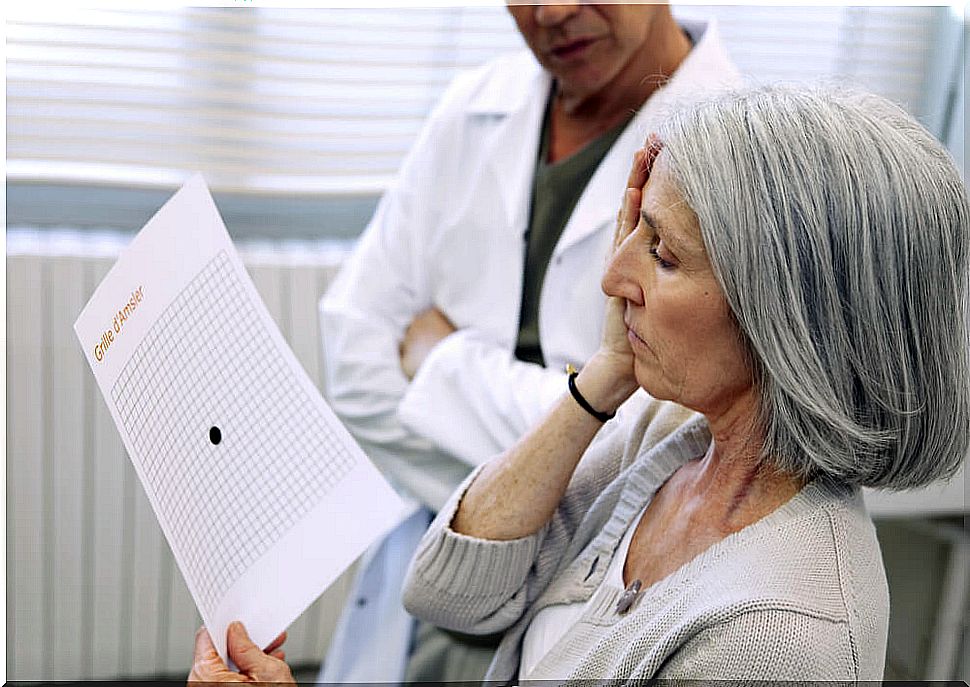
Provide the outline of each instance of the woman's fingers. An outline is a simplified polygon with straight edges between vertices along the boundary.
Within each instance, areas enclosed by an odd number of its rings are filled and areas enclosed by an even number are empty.
[[[197,632],[195,639],[195,650],[192,668],[188,679],[188,683],[199,682],[238,682],[246,680],[245,676],[231,671],[219,655],[204,625]]]
[[[664,147],[656,133],[651,133],[648,137],[644,147],[636,151],[634,155],[634,161],[627,182],[627,188],[633,188],[642,190],[648,181],[654,162]]]
[[[639,189],[633,188],[627,188],[624,193],[622,206],[619,213],[614,240],[613,250],[616,251],[623,242],[632,232],[637,225],[640,211],[640,201],[642,193]]]
[[[242,672],[249,673],[254,669],[258,669],[266,658],[264,653],[250,638],[242,623],[237,621],[230,624],[228,628],[227,644],[229,656]]]
[[[635,151],[634,157],[620,209],[618,213],[613,245],[615,250],[629,234],[637,224],[639,215],[639,206],[642,196],[642,191],[648,180],[653,164],[662,149],[662,144],[657,134],[653,133],[648,138],[644,147]],[[635,195],[630,192],[635,191]]]
[[[277,649],[286,641],[287,637],[287,633],[284,631],[271,642],[263,651],[268,654],[272,654]]]
[[[645,185],[648,175],[647,158],[648,160],[648,148],[646,147],[637,150],[634,154],[634,159],[626,186],[628,188],[641,188]]]
[[[285,652],[278,648],[286,641],[286,632],[282,633],[269,644],[264,652],[251,640],[244,626],[237,621],[229,625],[227,636],[227,648],[230,657],[240,669],[239,673],[231,671],[219,656],[209,634],[203,625],[196,634],[195,655],[191,672],[188,679],[188,683],[205,682],[253,682],[292,683],[293,679],[289,668],[285,663]]]
[[[218,656],[216,650],[209,634],[205,626],[204,625],[199,627],[195,636],[195,655],[199,656],[210,652],[214,653]]]
[[[663,144],[659,137],[656,133],[651,133],[648,137],[644,150],[645,151],[644,164],[645,174],[649,177],[653,164],[663,148]]]
[[[642,192],[648,180],[654,163],[662,150],[663,145],[656,133],[650,133],[644,147],[634,152],[634,157],[620,209],[618,213],[613,245],[615,251],[637,224],[639,216],[639,206],[642,199]]]
[[[236,621],[229,625],[227,637],[228,652],[230,657],[246,676],[258,682],[289,683],[294,682],[293,678],[288,666],[279,657],[264,653],[251,639],[242,623]]]
[[[626,188],[632,188],[641,189],[646,185],[653,163],[660,151],[661,145],[655,134],[651,134],[644,147],[636,151],[634,155],[634,160],[627,181]]]

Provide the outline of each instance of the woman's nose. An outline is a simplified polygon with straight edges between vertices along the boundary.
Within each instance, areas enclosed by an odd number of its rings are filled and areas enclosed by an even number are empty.
[[[609,296],[621,297],[637,305],[644,305],[644,293],[640,282],[635,278],[638,270],[632,251],[630,238],[628,237],[613,254],[608,262],[607,267],[601,281],[601,289]]]
[[[568,2],[562,2],[561,0],[555,3],[541,2],[535,6],[535,20],[539,26],[548,27],[559,25],[580,11],[582,3],[578,1]]]

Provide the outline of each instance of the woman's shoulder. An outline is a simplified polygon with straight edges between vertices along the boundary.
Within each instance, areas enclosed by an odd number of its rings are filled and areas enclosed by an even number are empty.
[[[736,593],[751,599],[776,600],[793,608],[804,605],[814,613],[840,620],[846,619],[860,599],[867,596],[881,596],[886,586],[875,529],[867,513],[859,490],[816,479],[803,488],[796,496],[768,516],[724,540],[720,552],[714,550],[714,557],[719,559],[717,569],[728,569]]]
[[[858,490],[818,480],[808,485],[788,503],[760,521],[725,540],[710,551],[710,558],[691,582],[690,604],[694,607],[690,615],[707,620],[703,623],[770,621],[781,634],[788,628],[793,637],[807,624],[829,637],[828,645],[820,635],[814,640],[818,647],[842,643],[855,659],[860,675],[882,674],[889,610],[888,587],[875,531]]]

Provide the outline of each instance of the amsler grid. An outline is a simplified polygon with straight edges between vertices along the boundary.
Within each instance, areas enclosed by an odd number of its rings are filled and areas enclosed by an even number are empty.
[[[171,524],[172,547],[187,567],[186,572],[206,609],[214,609],[237,578],[352,469],[356,462],[326,425],[294,373],[283,361],[224,251],[219,253],[173,301],[142,341],[112,388],[112,397],[142,462],[144,476],[158,495],[159,515]]]

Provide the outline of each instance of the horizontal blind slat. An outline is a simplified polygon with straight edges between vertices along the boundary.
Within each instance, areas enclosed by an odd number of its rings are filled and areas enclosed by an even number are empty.
[[[359,188],[384,184],[394,173],[427,113],[455,74],[525,45],[502,7],[398,9],[189,8],[145,10],[67,8],[50,17],[29,7],[18,7],[7,14],[8,175],[71,176],[132,174],[138,181],[151,177],[153,164],[159,179],[171,180],[186,169],[203,169],[215,187],[276,189],[295,183],[289,190]],[[717,19],[730,54],[755,83],[798,82],[823,78],[862,85],[911,107],[918,107],[924,75],[932,53],[933,7],[819,7],[717,6],[675,8],[675,15]]]

